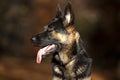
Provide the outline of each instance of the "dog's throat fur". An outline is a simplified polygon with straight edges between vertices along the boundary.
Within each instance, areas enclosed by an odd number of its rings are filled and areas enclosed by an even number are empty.
[[[60,52],[59,53],[55,53],[55,55],[53,55],[53,59],[54,57],[57,61],[61,61],[59,62],[63,65],[69,64],[68,63],[73,60],[77,53],[77,46],[75,41],[72,45],[61,45],[63,46]]]

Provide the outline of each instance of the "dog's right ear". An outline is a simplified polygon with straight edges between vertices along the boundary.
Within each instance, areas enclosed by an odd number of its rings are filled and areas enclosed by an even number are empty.
[[[69,1],[65,8],[64,13],[64,17],[63,22],[64,26],[73,25],[74,23],[74,14],[72,9],[71,4]]]
[[[57,11],[56,18],[62,18],[62,11],[60,5],[58,3],[57,7]]]

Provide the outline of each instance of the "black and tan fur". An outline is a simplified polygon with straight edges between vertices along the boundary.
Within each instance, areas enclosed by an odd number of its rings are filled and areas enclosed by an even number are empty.
[[[57,47],[55,51],[51,53],[53,56],[52,61],[53,79],[54,80],[91,80],[91,71],[92,59],[89,57],[84,48],[82,45],[82,43],[80,35],[75,29],[74,22],[74,15],[72,10],[71,5],[69,2],[65,8],[64,13],[62,13],[62,12],[59,6],[58,6],[57,10],[57,14],[55,18],[46,26],[44,31],[32,37],[32,42],[37,45],[42,47],[46,46],[50,44],[55,44]]]

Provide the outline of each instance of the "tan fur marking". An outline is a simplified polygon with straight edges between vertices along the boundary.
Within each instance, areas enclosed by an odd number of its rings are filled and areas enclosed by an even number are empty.
[[[80,36],[78,32],[76,32],[75,35],[75,37],[77,45],[78,47]]]
[[[66,65],[67,72],[66,70],[66,75],[70,76],[70,77],[74,77],[75,76],[75,72],[74,74],[73,69],[75,60],[71,61],[68,65]],[[69,74],[70,75],[68,75],[68,74]]]
[[[58,38],[58,40],[59,38],[61,43],[68,43],[69,41],[68,40],[68,35],[59,33],[56,34]],[[68,42],[67,42],[67,41],[68,41]]]
[[[78,41],[80,37],[80,34],[75,30],[74,26],[70,26],[67,28],[65,29],[70,33],[71,39],[71,41],[75,40],[78,44],[79,41]]]
[[[66,28],[66,29],[69,34],[69,38],[71,45],[76,39],[75,35],[76,33],[74,26],[70,26]]]
[[[85,64],[84,66],[80,66],[76,72],[78,73],[76,74],[80,74],[84,72],[87,66]]]
[[[61,61],[65,64],[65,63],[69,62],[70,58],[69,60],[67,52],[69,51],[63,51],[59,52],[59,53]]]
[[[70,33],[74,32],[75,30],[74,26],[70,26],[65,29]]]
[[[62,74],[62,73],[58,67],[56,66],[55,65],[54,69],[56,73]]]
[[[58,33],[54,31],[52,33],[53,37],[57,39],[62,43],[67,43],[68,37],[68,35],[62,33]]]

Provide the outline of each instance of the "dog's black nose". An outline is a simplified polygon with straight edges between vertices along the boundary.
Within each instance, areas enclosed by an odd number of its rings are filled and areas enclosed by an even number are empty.
[[[34,37],[31,38],[32,41],[36,41],[36,38]]]

